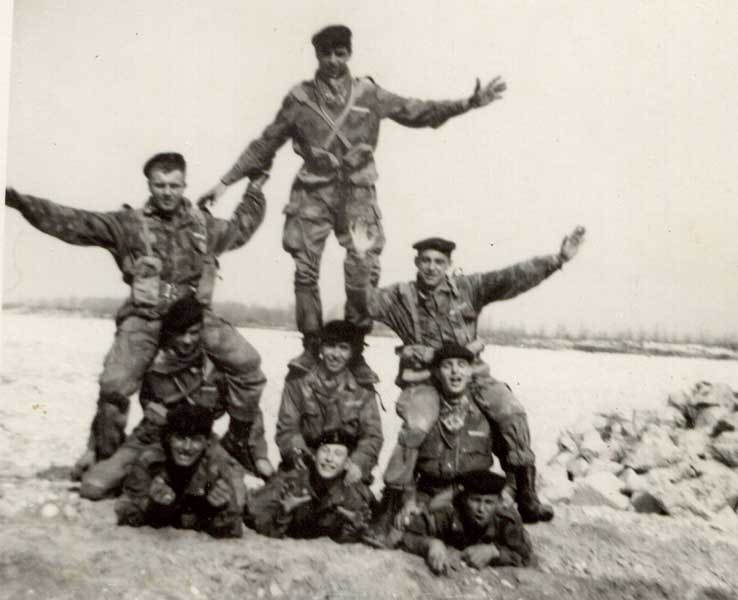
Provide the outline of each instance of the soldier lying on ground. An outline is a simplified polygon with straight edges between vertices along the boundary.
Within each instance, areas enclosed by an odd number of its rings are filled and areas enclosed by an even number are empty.
[[[435,353],[444,343],[455,342],[473,350],[473,378],[476,389],[475,400],[479,407],[498,427],[503,444],[500,459],[504,470],[515,475],[518,510],[527,523],[553,518],[553,509],[539,501],[535,488],[535,461],[525,409],[512,393],[508,385],[493,378],[480,356],[484,346],[477,336],[478,316],[488,303],[512,298],[534,287],[558,270],[576,255],[585,232],[581,226],[564,238],[559,253],[534,258],[500,270],[470,275],[448,276],[454,243],[440,238],[424,239],[413,246],[416,251],[417,280],[377,289],[371,283],[371,263],[365,259],[376,236],[369,225],[358,220],[350,229],[357,256],[359,287],[349,291],[355,306],[360,307],[372,318],[389,326],[400,338],[403,344],[399,349],[400,371],[395,383],[403,390],[396,404],[397,412],[403,421],[396,448],[391,455],[384,477],[386,488],[379,517],[373,528],[379,540],[387,533],[393,517],[403,504],[412,504],[412,499],[403,499],[403,491],[412,488],[412,478],[419,448],[438,418],[439,401],[436,389],[430,382],[429,366]]]
[[[383,441],[379,411],[374,391],[363,387],[358,384],[350,368],[361,349],[364,337],[355,326],[346,321],[331,321],[322,328],[318,363],[308,372],[300,377],[288,377],[285,384],[276,427],[276,442],[283,460],[289,464],[299,462],[305,456],[316,452],[323,432],[338,429],[356,438],[357,442],[351,453],[345,471],[346,482],[351,484],[361,480],[370,483],[372,470],[376,465]]]
[[[103,247],[111,253],[131,290],[130,296],[117,312],[115,339],[105,359],[101,377],[97,412],[87,450],[77,463],[75,470],[77,477],[95,461],[110,457],[123,441],[130,396],[138,390],[143,376],[158,350],[161,318],[177,298],[194,293],[204,306],[210,307],[217,271],[217,257],[224,252],[242,247],[263,221],[266,200],[260,190],[266,178],[262,177],[252,182],[230,220],[216,218],[207,212],[194,207],[184,198],[186,165],[183,157],[175,152],[154,155],[143,168],[151,195],[142,209],[125,208],[115,212],[97,212],[75,209],[6,189],[5,204],[18,210],[29,223],[43,232],[71,244]],[[248,424],[256,418],[259,400],[266,381],[260,367],[260,355],[231,325],[213,314],[209,308],[205,311],[203,337],[204,346],[209,357],[225,377],[231,402],[241,406]]]
[[[293,184],[289,202],[284,210],[286,217],[283,233],[283,247],[295,260],[294,281],[297,329],[303,334],[304,352],[290,362],[290,368],[299,371],[309,371],[317,360],[322,311],[318,281],[321,259],[327,237],[333,230],[340,245],[346,249],[344,271],[346,287],[356,287],[356,263],[348,227],[352,221],[360,218],[369,222],[376,233],[376,240],[367,257],[371,284],[376,286],[380,275],[379,257],[384,244],[381,214],[376,202],[375,183],[377,176],[373,155],[378,141],[380,121],[385,117],[407,127],[439,127],[451,118],[500,99],[506,85],[498,76],[482,88],[478,82],[470,98],[454,101],[426,101],[400,97],[381,88],[369,77],[353,78],[348,67],[352,51],[351,32],[349,28],[340,25],[326,27],[311,38],[319,65],[315,77],[294,87],[286,97],[276,117],[259,138],[251,142],[219,183],[201,198],[201,202],[214,201],[223,194],[227,187],[245,177],[254,178],[269,170],[278,149],[289,139],[304,162]],[[356,308],[347,295],[345,318],[358,326],[363,335],[371,330],[372,320]],[[360,384],[369,385],[378,381],[377,376],[359,355],[352,370]]]
[[[244,519],[247,526],[266,536],[280,538],[284,537],[309,538],[327,536],[337,542],[358,542],[371,517],[371,509],[374,499],[369,489],[360,481],[348,484],[345,475],[350,463],[349,455],[356,447],[356,438],[342,429],[324,432],[320,437],[314,458],[307,454],[302,462],[285,466],[262,488],[247,495]]]
[[[113,456],[96,463],[84,474],[80,491],[83,497],[94,500],[116,493],[132,463],[146,446],[162,442],[161,437],[168,412],[182,404],[193,404],[206,407],[215,421],[227,411],[229,417],[229,427],[220,444],[247,470],[265,479],[272,475],[273,469],[268,459],[262,412],[258,405],[256,417],[242,410],[242,406],[232,402],[222,373],[216,370],[203,348],[202,335],[204,310],[194,296],[187,296],[174,303],[163,317],[161,324],[161,347],[144,378],[139,396],[143,412],[143,419]],[[111,426],[104,422],[99,426]]]
[[[432,571],[437,574],[447,574],[459,559],[478,570],[488,566],[527,566],[532,558],[532,549],[529,537],[516,510],[503,504],[501,494],[505,484],[505,478],[491,471],[472,471],[463,475],[459,480],[462,490],[455,495],[452,503],[431,511],[426,509],[412,518],[402,538],[402,547],[410,552],[424,557]],[[462,552],[458,556],[449,547]]]
[[[242,468],[220,445],[212,433],[212,413],[206,407],[182,403],[167,413],[164,439],[164,443],[149,446],[138,456],[124,482],[123,494],[116,502],[115,508],[119,525],[160,527],[167,526],[204,531],[215,537],[242,537],[242,513],[245,497]]]

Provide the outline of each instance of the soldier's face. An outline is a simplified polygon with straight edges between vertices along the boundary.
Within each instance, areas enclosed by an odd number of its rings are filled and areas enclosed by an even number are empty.
[[[202,334],[202,323],[195,323],[183,332],[173,336],[170,341],[170,346],[176,354],[182,357],[190,356],[194,351],[200,347]]]
[[[323,365],[328,372],[332,374],[337,374],[346,368],[352,356],[352,346],[347,342],[336,342],[338,343],[323,344],[320,349],[322,358]]]
[[[471,374],[471,367],[467,360],[460,358],[448,358],[441,361],[438,369],[438,376],[445,396],[451,398],[460,396],[465,393]]]
[[[178,467],[190,467],[196,463],[205,451],[207,443],[207,436],[199,434],[193,436],[176,434],[172,434],[169,438],[170,453],[173,461]]]
[[[451,264],[451,260],[449,256],[439,251],[431,249],[426,249],[419,253],[415,258],[415,262],[418,272],[418,277],[424,286],[430,289],[434,289],[444,281],[447,272]]]
[[[165,214],[170,214],[180,207],[186,186],[185,179],[185,174],[180,170],[176,170],[165,172],[160,169],[154,169],[149,173],[148,184],[151,194],[153,205],[158,212]]]
[[[495,509],[500,501],[500,495],[496,494],[467,494],[465,504],[468,518],[480,528],[486,527],[489,523]]]
[[[315,463],[317,472],[322,479],[329,480],[334,479],[339,476],[344,472],[349,455],[347,447],[341,444],[323,444],[317,449]]]
[[[320,73],[330,78],[336,78],[345,74],[348,70],[347,64],[352,55],[346,47],[340,46],[333,48],[323,48],[316,50],[316,55],[319,65],[318,69]]]

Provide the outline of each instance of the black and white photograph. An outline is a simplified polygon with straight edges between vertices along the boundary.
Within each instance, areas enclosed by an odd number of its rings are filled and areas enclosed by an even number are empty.
[[[0,2],[0,166],[6,205],[0,213],[2,305],[0,316],[0,599],[271,599],[728,600],[738,597],[738,16],[733,0],[658,2],[449,0],[355,1],[7,0]]]

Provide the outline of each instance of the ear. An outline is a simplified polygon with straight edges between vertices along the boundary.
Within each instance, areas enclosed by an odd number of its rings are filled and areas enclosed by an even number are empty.
[[[415,258],[414,259],[414,263],[416,267],[416,268],[420,268],[420,261],[421,257],[420,254],[416,254]]]

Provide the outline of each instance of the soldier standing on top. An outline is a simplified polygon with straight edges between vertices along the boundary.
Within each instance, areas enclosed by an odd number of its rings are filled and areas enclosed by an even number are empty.
[[[308,372],[316,362],[322,321],[322,311],[318,281],[321,257],[327,237],[332,230],[347,253],[344,263],[345,287],[355,287],[356,259],[348,229],[350,222],[361,219],[371,224],[376,233],[376,242],[367,258],[371,269],[371,284],[377,285],[380,274],[379,256],[384,244],[381,214],[377,205],[374,185],[377,178],[373,155],[378,139],[380,120],[387,117],[407,127],[438,127],[451,118],[500,99],[506,85],[498,76],[482,88],[479,82],[470,98],[454,101],[423,101],[399,96],[382,89],[369,77],[353,78],[347,64],[352,54],[351,31],[347,26],[335,25],[322,29],[311,38],[319,65],[315,77],[294,87],[286,97],[275,119],[258,138],[250,143],[235,163],[216,185],[200,199],[200,203],[215,202],[228,187],[244,177],[257,178],[270,169],[276,152],[288,139],[292,139],[295,152],[303,158],[304,162],[294,181],[289,202],[284,210],[286,217],[283,234],[283,247],[295,260],[296,325],[303,336],[304,352],[289,363],[293,371]],[[376,374],[370,369],[362,357],[358,357],[352,371],[361,385],[369,385],[378,381]],[[355,324],[365,334],[371,330],[372,321],[346,301],[345,318]]]

